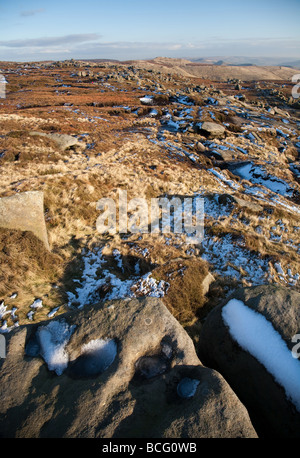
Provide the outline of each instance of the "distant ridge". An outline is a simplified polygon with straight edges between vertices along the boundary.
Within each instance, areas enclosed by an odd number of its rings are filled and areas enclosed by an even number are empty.
[[[257,57],[235,56],[216,56],[212,57],[192,58],[188,59],[192,62],[215,65],[228,65],[249,66],[253,65],[260,66],[282,66],[289,67],[300,68],[300,59],[296,57],[295,58],[277,57],[279,58],[265,57]]]
[[[208,58],[200,58],[196,60],[192,60],[162,57],[156,57],[155,59],[134,61],[134,65],[146,68],[169,73],[176,73],[186,77],[201,78],[216,81],[226,81],[229,79],[238,79],[242,81],[257,81],[262,80],[285,81],[290,80],[294,74],[298,73],[298,69],[289,66],[271,65],[260,65],[250,62],[246,62],[242,65],[234,62],[230,63],[221,59],[215,60]]]

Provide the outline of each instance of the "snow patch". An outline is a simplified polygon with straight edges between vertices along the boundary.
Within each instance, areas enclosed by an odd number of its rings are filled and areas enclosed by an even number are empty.
[[[30,307],[35,309],[42,308],[43,306],[42,300],[40,299],[36,299],[30,306]]]
[[[82,280],[77,288],[75,293],[71,292],[67,292],[69,300],[68,305],[76,304],[79,309],[88,304],[99,301],[99,291],[102,287],[106,289],[105,300],[123,299],[127,297],[132,298],[139,296],[146,296],[163,297],[168,288],[169,284],[163,281],[158,281],[153,278],[150,271],[142,276],[138,275],[139,269],[138,265],[135,266],[135,275],[131,275],[126,279],[122,279],[104,267],[106,262],[102,254],[102,248],[93,252],[86,252],[83,254],[84,268],[82,276]],[[122,255],[116,248],[113,253],[117,265],[121,273],[123,270]],[[149,250],[145,249],[141,254],[145,257]]]
[[[278,193],[285,197],[291,197],[293,194],[293,190],[290,185],[283,180],[269,174],[259,166],[254,164],[251,162],[235,169],[235,173],[242,178],[247,180],[253,183],[258,184],[264,186],[274,193]]]
[[[214,266],[214,269],[219,275],[232,277],[238,280],[244,279],[251,283],[251,285],[258,285],[264,283],[269,273],[268,270],[268,262],[259,255],[256,256],[244,247],[239,245],[238,243],[242,244],[242,241],[239,242],[233,239],[231,234],[227,234],[221,238],[211,237],[206,234],[202,243],[203,253],[201,257]]]
[[[239,185],[232,180],[228,179],[223,173],[214,169],[208,169],[209,173],[210,172],[217,177],[218,181],[223,185],[223,183],[224,183],[234,189],[239,189],[240,187]]]

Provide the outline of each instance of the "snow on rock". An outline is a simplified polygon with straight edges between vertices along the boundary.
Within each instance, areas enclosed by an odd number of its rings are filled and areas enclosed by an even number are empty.
[[[291,352],[284,341],[268,320],[261,314],[248,307],[241,301],[236,299],[231,299],[222,310],[222,318],[228,327],[231,335],[243,349],[247,351],[259,361],[274,377],[277,382],[284,388],[287,398],[293,402],[300,413],[300,361],[294,358]]]
[[[69,360],[69,356],[65,348],[75,328],[75,325],[69,326],[65,319],[60,321],[51,321],[48,325],[39,327],[37,333],[40,346],[40,353],[47,364],[49,369],[55,371],[57,375],[61,375],[68,365]]]
[[[141,98],[140,99],[141,103],[147,105],[152,105],[153,103],[153,98],[149,96],[145,96]]]
[[[239,185],[232,180],[228,179],[221,171],[218,171],[212,168],[208,170],[210,172],[218,179],[219,183],[223,185],[223,183],[224,183],[234,189],[239,189],[240,187]]]

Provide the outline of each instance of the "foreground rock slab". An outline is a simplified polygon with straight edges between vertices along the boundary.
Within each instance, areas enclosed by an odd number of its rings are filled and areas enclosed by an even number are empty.
[[[300,437],[300,360],[292,356],[295,343],[293,337],[299,333],[300,325],[300,294],[288,288],[269,285],[262,285],[238,290],[223,304],[212,310],[207,317],[200,334],[199,343],[199,354],[203,363],[213,368],[221,373],[247,408],[256,431],[260,437]],[[232,332],[232,325],[228,319],[228,305],[239,305],[239,311],[246,312],[245,321],[241,313],[234,316],[237,326],[237,331]],[[263,318],[262,323],[267,323],[267,327],[260,327],[259,321],[251,322],[252,318]],[[259,343],[259,357],[257,348]],[[242,338],[236,337],[241,334]],[[253,316],[252,310],[256,312]],[[264,329],[269,332],[264,333]]]
[[[141,438],[257,437],[246,410],[228,384],[219,373],[202,365],[196,354],[192,340],[159,299],[155,298],[113,301],[83,308],[60,316],[54,320],[21,327],[7,335],[7,356],[0,370],[1,393],[0,398],[0,429],[2,437],[56,437]]]

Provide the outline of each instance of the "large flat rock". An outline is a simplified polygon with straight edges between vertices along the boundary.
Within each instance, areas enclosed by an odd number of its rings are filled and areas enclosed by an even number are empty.
[[[193,342],[182,327],[158,298],[142,298],[131,300],[119,300],[91,306],[62,315],[54,320],[21,327],[7,335],[7,357],[2,362],[0,373],[1,392],[0,399],[0,429],[2,437],[129,438],[182,438],[257,437],[246,410],[228,384],[219,373],[202,365],[195,352]]]

